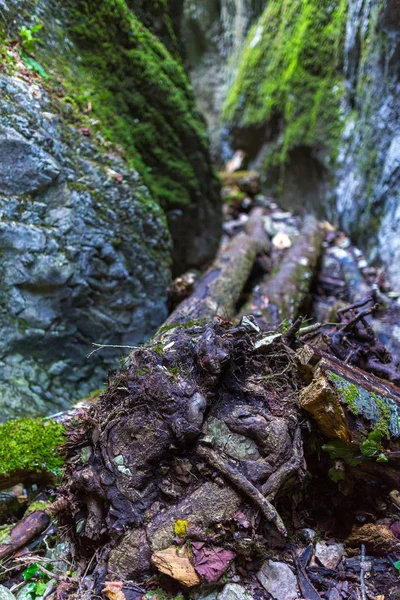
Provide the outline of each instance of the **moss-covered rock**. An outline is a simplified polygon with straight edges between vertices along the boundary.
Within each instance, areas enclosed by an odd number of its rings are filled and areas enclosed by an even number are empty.
[[[211,168],[205,127],[195,107],[192,90],[178,55],[175,16],[163,0],[148,7],[141,1],[110,0],[104,1],[11,0],[0,12],[0,53],[2,61],[0,76],[0,240],[2,289],[0,295],[0,419],[50,414],[67,407],[104,383],[105,372],[118,369],[118,358],[153,333],[167,316],[166,298],[172,263],[176,271],[209,260],[217,247],[221,223],[218,181]],[[108,344],[108,348],[87,359],[92,342]],[[172,51],[168,50],[154,32],[160,33]],[[138,17],[146,18],[150,31]]]
[[[280,119],[282,135],[277,146],[267,159],[272,162],[285,162],[289,150],[299,146],[321,146],[333,152],[337,149],[341,128],[339,113],[339,104],[343,79],[341,70],[347,7],[347,0],[327,1],[314,0],[300,1],[288,1],[268,3],[261,17],[250,31],[237,76],[227,98],[224,111],[225,120],[237,127],[254,127],[264,126],[273,119]]]
[[[47,67],[52,77],[60,78],[65,91],[64,101],[71,104],[75,110],[82,112],[90,106],[91,130],[99,132],[104,139],[122,147],[126,161],[139,172],[154,198],[165,210],[174,243],[173,258],[176,272],[200,264],[211,258],[217,247],[221,226],[219,183],[213,172],[208,152],[208,137],[202,117],[196,108],[192,89],[178,53],[179,46],[167,2],[158,1],[146,8],[141,1],[111,0],[67,2],[56,8],[53,0],[45,0],[34,7],[38,17],[45,21],[45,27],[39,32],[44,42],[35,49],[41,63]],[[134,11],[160,32],[170,47],[172,52],[143,24]],[[70,59],[61,51],[66,33],[71,43],[69,47]]]
[[[267,174],[267,182],[272,192],[282,194],[284,202],[298,202],[299,195],[303,195],[302,204],[312,203],[312,198],[308,203],[307,190],[315,182],[314,190],[308,195],[318,194],[317,185],[327,174],[323,172],[332,165],[337,154],[342,128],[340,102],[343,91],[344,78],[342,70],[347,8],[347,0],[306,0],[286,0],[282,2],[268,2],[262,15],[249,32],[236,77],[226,99],[223,117],[232,134],[233,144],[246,150],[252,158],[258,155],[258,160]]]
[[[65,442],[63,425],[50,420],[45,422],[40,419],[22,419],[18,420],[12,420],[0,426],[0,488],[3,481],[7,485],[11,479],[19,476],[23,477],[33,473],[37,473],[45,475],[57,475],[62,467],[63,459],[57,452],[58,447]]]

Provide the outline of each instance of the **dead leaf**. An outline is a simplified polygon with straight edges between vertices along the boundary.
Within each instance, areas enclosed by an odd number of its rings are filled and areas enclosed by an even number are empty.
[[[330,232],[335,232],[336,230],[336,228],[329,222],[325,220],[325,221],[322,222],[322,226],[325,231]]]
[[[126,600],[125,594],[122,592],[123,586],[123,582],[117,581],[112,582],[105,582],[103,590],[103,594],[105,594],[109,600]]]
[[[194,558],[194,566],[198,574],[209,583],[214,583],[219,579],[228,567],[230,563],[236,556],[234,552],[213,545],[207,547],[204,542],[193,542],[192,547]]]
[[[155,567],[160,571],[168,575],[182,584],[188,587],[192,587],[200,584],[201,580],[190,561],[187,548],[184,547],[179,550],[175,545],[164,550],[157,552],[152,555],[152,561]]]

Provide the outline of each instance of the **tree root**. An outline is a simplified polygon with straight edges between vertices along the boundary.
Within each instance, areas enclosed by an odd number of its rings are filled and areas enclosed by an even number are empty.
[[[287,538],[287,531],[281,518],[270,502],[261,494],[259,490],[244,477],[240,472],[230,465],[211,449],[201,445],[196,449],[196,454],[207,462],[216,469],[241,491],[260,508],[266,519],[274,524],[281,535]]]

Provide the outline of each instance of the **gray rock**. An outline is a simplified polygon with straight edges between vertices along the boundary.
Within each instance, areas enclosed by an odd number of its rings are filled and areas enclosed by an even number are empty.
[[[324,542],[320,542],[316,544],[315,551],[315,557],[325,568],[335,570],[341,560],[345,554],[344,546],[338,543],[332,544],[328,544]]]
[[[4,126],[0,130],[0,240],[2,289],[0,299],[0,419],[19,416],[32,416],[57,412],[103,385],[105,372],[119,368],[116,357],[121,355],[121,350],[98,353],[89,362],[86,358],[93,341],[100,343],[135,345],[151,334],[166,316],[166,288],[170,277],[168,259],[171,247],[162,212],[155,204],[151,210],[143,202],[143,188],[136,172],[127,168],[122,159],[112,158],[113,167],[124,174],[125,186],[113,181],[108,186],[107,158],[102,156],[93,142],[73,130],[60,117],[56,128],[52,119],[44,117],[50,101],[45,91],[12,76],[0,75],[0,90],[6,89],[0,108]],[[145,227],[152,234],[144,239],[142,232]],[[66,129],[70,138],[65,143]]]
[[[316,534],[315,530],[314,530],[310,528],[304,528],[299,531],[299,535],[302,540],[306,543],[311,543],[315,540]]]
[[[54,158],[42,149],[39,145],[32,141],[27,139],[12,128],[0,126],[0,156],[2,157],[0,163],[0,188],[4,194],[25,194],[39,191],[53,183],[60,173],[60,166]]]
[[[4,586],[0,585],[0,600],[15,600],[15,596]]]
[[[259,572],[257,573],[257,577],[261,584],[272,597],[276,600],[295,600],[298,596],[297,577],[286,563],[267,560],[262,566]]]
[[[238,584],[231,583],[224,586],[223,591],[218,594],[218,600],[251,600],[252,598],[251,594],[242,586]]]

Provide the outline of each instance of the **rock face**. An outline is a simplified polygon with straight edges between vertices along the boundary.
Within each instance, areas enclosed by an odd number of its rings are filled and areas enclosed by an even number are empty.
[[[2,63],[0,78],[0,230],[1,275],[0,314],[0,417],[44,414],[62,409],[103,385],[107,371],[118,367],[117,357],[127,354],[127,349],[107,349],[86,360],[92,342],[124,346],[135,345],[149,337],[166,316],[166,292],[171,270],[202,263],[212,256],[218,242],[220,223],[218,187],[210,165],[205,128],[196,110],[191,89],[177,55],[170,54],[163,45],[133,14],[124,1],[63,4],[50,0],[16,0],[0,6],[0,51]],[[29,45],[20,31],[22,26],[30,28],[40,22],[44,27],[34,35],[42,40]],[[163,14],[165,21],[159,23],[159,32],[170,31],[171,52],[178,52],[168,14]],[[126,84],[117,87],[117,78]],[[12,41],[20,38],[19,47]]]
[[[346,95],[345,99],[346,123],[339,156],[337,174],[336,207],[342,223],[369,251],[371,258],[377,258],[387,266],[387,272],[395,286],[400,283],[400,241],[398,233],[400,226],[400,120],[399,116],[400,14],[398,3],[392,0],[382,3],[362,3],[350,0],[347,25],[345,56]]]

